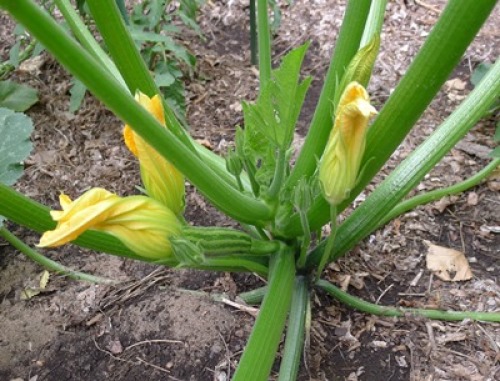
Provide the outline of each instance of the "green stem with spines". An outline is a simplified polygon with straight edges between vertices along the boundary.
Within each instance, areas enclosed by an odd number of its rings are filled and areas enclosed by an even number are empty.
[[[217,174],[202,160],[180,141],[170,130],[166,129],[128,94],[124,92],[122,88],[98,62],[65,33],[58,24],[42,11],[32,1],[14,2],[6,0],[0,0],[0,5],[7,10],[33,34],[65,66],[76,76],[100,99],[117,115],[128,124],[155,149],[175,166],[216,206],[231,217],[241,221],[263,226],[272,218],[272,212],[269,207],[262,202],[245,195],[228,185],[223,181],[219,181]]]
[[[278,381],[293,381],[297,379],[301,356],[303,351],[304,343],[306,314],[310,297],[309,292],[309,281],[307,277],[298,275],[295,279],[292,300],[286,334],[285,346],[283,352],[280,367]]]
[[[31,248],[4,227],[0,227],[0,237],[4,238],[8,242],[14,247],[35,262],[39,264],[48,270],[56,272],[58,274],[63,275],[75,280],[80,280],[100,284],[106,284],[113,285],[119,283],[118,281],[72,270],[65,266],[44,256]]]
[[[293,251],[286,249],[276,254],[272,258],[270,269],[268,289],[261,306],[260,311],[251,333],[250,337],[232,381],[267,381],[271,370],[280,341],[290,306],[295,272]]]
[[[330,261],[334,260],[345,253],[373,231],[385,220],[386,214],[394,208],[424,177],[445,155],[483,116],[500,93],[500,60],[498,60],[478,85],[444,123],[403,161],[396,168],[339,227],[333,253],[330,257]],[[306,267],[313,268],[317,266],[325,248],[324,242],[315,248],[308,258]]]
[[[396,206],[387,214],[379,225],[379,228],[400,215],[421,205],[427,204],[433,201],[438,200],[446,196],[457,194],[465,191],[473,187],[479,183],[496,169],[500,164],[500,158],[495,158],[484,168],[472,176],[461,182],[448,187],[427,192],[413,197],[400,203]]]
[[[347,66],[358,50],[368,14],[370,9],[370,0],[350,0],[348,4],[336,44],[331,59],[330,64],[322,89],[318,103],[316,108],[303,146],[289,177],[286,182],[286,187],[291,188],[303,177],[309,178],[316,169],[317,160],[321,155],[326,145],[329,134],[333,124],[332,109],[332,101],[339,83]]]
[[[425,317],[430,319],[448,321],[461,321],[467,319],[492,322],[500,322],[500,313],[496,312],[457,311],[445,311],[413,308],[391,307],[381,306],[362,300],[343,291],[329,282],[322,280],[318,280],[316,285],[341,302],[360,311],[379,316],[400,317],[410,316],[421,317]]]
[[[227,228],[211,227],[195,227],[187,226],[182,229],[181,234],[182,237],[189,240],[194,243],[198,244],[204,253],[209,256],[212,255],[243,254],[256,255],[269,255],[277,252],[280,248],[282,244],[278,241],[261,240],[252,238],[251,236],[241,231]]]
[[[368,131],[366,149],[361,167],[364,169],[358,183],[351,193],[349,198],[337,207],[340,214],[361,192],[381,168],[405,137],[441,87],[447,79],[481,26],[485,21],[495,5],[496,0],[489,0],[465,2],[458,0],[450,0],[447,5],[439,20],[432,30],[417,56],[396,88],[393,92]],[[328,221],[328,203],[320,196],[315,202],[308,215],[310,222],[311,230],[316,230]],[[283,230],[283,234],[288,237],[300,235],[301,227],[299,216],[293,216],[288,225]],[[310,165],[311,174],[315,167],[315,158]],[[325,145],[327,136],[325,134],[324,138]],[[316,138],[313,142],[321,141]]]

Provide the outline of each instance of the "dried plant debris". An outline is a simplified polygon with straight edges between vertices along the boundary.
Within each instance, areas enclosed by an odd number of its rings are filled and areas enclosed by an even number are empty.
[[[456,250],[433,244],[428,241],[424,241],[428,247],[428,251],[426,256],[427,268],[435,274],[436,276],[445,281],[461,281],[470,280],[473,276],[469,263],[464,253]]]

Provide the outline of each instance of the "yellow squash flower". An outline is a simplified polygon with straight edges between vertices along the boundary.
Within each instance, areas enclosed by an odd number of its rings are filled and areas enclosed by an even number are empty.
[[[319,164],[319,178],[323,194],[327,201],[334,206],[345,200],[356,183],[361,162],[364,153],[366,141],[366,135],[369,119],[377,113],[374,107],[370,104],[368,94],[364,87],[356,82],[351,82],[346,87],[339,101],[334,126],[330,134],[328,142]]]
[[[129,149],[138,159],[140,163],[140,169],[142,181],[149,196],[163,204],[177,215],[181,214],[184,208],[184,177],[172,164],[165,159],[126,124],[123,133],[126,145]],[[162,106],[161,99],[157,94],[152,99],[146,95],[139,92],[136,95],[136,100],[158,120],[161,124],[165,125],[164,111]]]
[[[40,247],[56,247],[74,240],[87,230],[95,230],[109,233],[121,241],[131,250],[142,257],[158,259],[173,255],[169,238],[180,233],[181,224],[173,213],[163,205],[149,197],[141,196],[120,197],[101,188],[93,188],[73,201],[66,194],[61,194],[60,201],[63,211],[51,211],[51,216],[57,223],[56,229],[43,234],[38,245]]]

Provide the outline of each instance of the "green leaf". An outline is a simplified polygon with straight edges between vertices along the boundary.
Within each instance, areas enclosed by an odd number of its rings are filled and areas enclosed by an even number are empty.
[[[32,148],[32,144],[30,140],[30,135],[33,129],[33,125],[31,119],[25,115],[5,108],[0,108],[0,182],[7,185],[11,185],[23,174],[23,166],[21,162],[28,156]]]
[[[70,102],[69,111],[72,113],[76,112],[81,106],[87,89],[83,83],[77,79],[73,77],[72,82],[72,86],[70,90]]]
[[[0,81],[0,107],[8,108],[15,111],[24,111],[28,109],[33,105],[38,102],[38,94],[36,90],[28,86],[24,85],[18,84],[12,81]]]
[[[496,142],[500,142],[500,122],[498,122],[496,126],[496,129],[494,137],[494,141]]]
[[[243,105],[245,124],[246,128],[256,129],[263,135],[274,143],[274,145],[284,150],[288,149],[292,141],[296,122],[299,115],[304,98],[312,78],[307,78],[303,81],[299,82],[300,69],[308,44],[305,44],[300,47],[295,49],[285,56],[280,67],[272,72],[271,78],[266,87],[262,90],[256,103],[252,105],[244,103]]]
[[[489,153],[489,155],[488,156],[492,158],[500,158],[500,146],[499,146],[495,148]]]
[[[492,66],[492,64],[488,62],[482,62],[477,66],[472,75],[470,80],[473,86],[476,87],[486,74],[488,71]]]
[[[172,74],[168,72],[163,72],[165,73],[157,73],[155,76],[155,83],[156,83],[158,87],[167,87],[171,85],[175,82],[175,78]]]
[[[18,40],[12,47],[10,50],[9,55],[9,61],[14,67],[18,67],[18,66],[20,62],[20,54],[21,40]]]

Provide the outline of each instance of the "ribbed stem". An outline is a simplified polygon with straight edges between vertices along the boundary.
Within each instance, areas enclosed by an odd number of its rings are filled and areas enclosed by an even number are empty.
[[[306,315],[309,299],[309,288],[308,279],[303,276],[298,276],[295,280],[294,289],[286,334],[286,339],[281,361],[278,381],[295,381],[297,377],[304,345]]]
[[[258,316],[246,347],[232,381],[267,381],[274,361],[289,310],[292,294],[295,271],[293,253],[287,250],[284,250],[273,257],[270,272],[268,290],[264,299]]]

